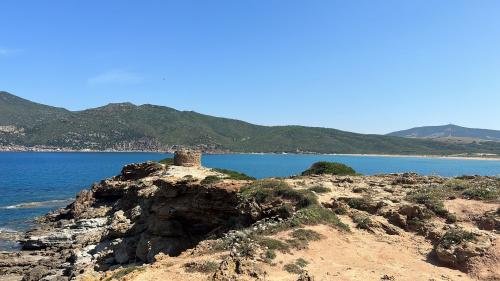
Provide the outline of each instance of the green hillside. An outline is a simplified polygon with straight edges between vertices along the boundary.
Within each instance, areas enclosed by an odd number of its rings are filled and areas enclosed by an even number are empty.
[[[237,120],[209,116],[190,111],[179,111],[168,107],[152,105],[143,105],[137,106],[129,103],[111,104],[102,107],[75,112],[30,102],[5,92],[0,92],[0,145],[17,145],[30,146],[41,145],[75,149],[89,149],[148,150],[165,149],[175,145],[195,146],[207,149],[225,149],[237,152],[291,152],[344,153],[420,154],[494,153],[500,155],[500,142],[487,142],[463,144],[454,144],[418,139],[412,139],[390,136],[358,134],[333,129],[296,126],[260,126]]]
[[[484,141],[500,141],[500,131],[496,130],[481,129],[473,128],[468,128],[450,124],[446,125],[438,126],[430,126],[418,127],[406,130],[394,132],[387,135],[395,136],[417,138],[442,139],[447,138],[451,139],[456,138],[462,138],[471,140]]]

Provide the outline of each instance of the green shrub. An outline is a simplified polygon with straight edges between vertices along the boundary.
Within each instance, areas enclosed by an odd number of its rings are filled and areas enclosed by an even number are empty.
[[[300,210],[290,219],[290,225],[293,227],[298,227],[304,225],[309,225],[324,224],[337,227],[343,230],[349,231],[349,227],[340,221],[340,220],[333,211],[318,205],[313,205],[311,206]]]
[[[367,216],[366,216],[358,214],[351,217],[356,225],[356,227],[362,229],[369,230],[372,225],[372,220]]]
[[[254,238],[259,245],[267,247],[270,250],[277,250],[281,252],[289,252],[289,250],[290,246],[286,243],[276,239],[265,237],[257,237],[255,238]]]
[[[484,186],[475,186],[467,189],[462,192],[462,194],[465,198],[469,199],[480,200],[495,200],[500,198],[500,188],[491,186],[491,187],[482,185]]]
[[[323,237],[321,234],[313,230],[305,229],[304,229],[300,228],[302,229],[297,229],[292,232],[291,235],[294,238],[302,240],[312,241],[316,241],[322,239]]]
[[[323,162],[317,162],[312,165],[309,169],[302,172],[303,177],[304,176],[309,175],[319,175],[323,174],[338,175],[356,175],[356,171],[352,168],[344,164],[335,162],[325,162],[321,161]]]
[[[296,265],[302,268],[306,267],[309,263],[309,262],[302,258],[298,258],[295,262]]]
[[[283,268],[284,270],[290,273],[299,274],[300,274],[304,271],[303,270],[301,267],[294,263],[287,263],[289,264],[285,264]]]
[[[268,248],[264,254],[264,261],[268,263],[272,263],[270,262],[276,258],[276,256],[277,256],[275,251],[273,250],[269,250]]]
[[[446,248],[449,248],[453,245],[458,245],[462,243],[462,242],[471,241],[475,239],[475,237],[473,233],[466,231],[465,230],[456,228],[457,229],[451,229],[446,232],[443,236],[441,240],[441,244]]]
[[[308,190],[318,193],[326,193],[331,192],[331,189],[323,186],[318,186],[320,185],[316,186],[315,186],[308,188]]]
[[[166,158],[164,159],[163,159],[159,161],[158,162],[165,165],[170,166],[168,165],[173,165],[174,163],[174,159],[172,158]]]
[[[284,182],[276,180],[264,180],[260,181],[257,181],[241,189],[240,194],[246,198],[254,198],[256,202],[261,204],[273,202],[277,200],[283,200],[292,201],[294,206],[299,209],[307,207],[311,205],[318,204],[317,197],[314,193],[308,190],[300,190],[294,189]]]
[[[423,188],[411,193],[407,196],[407,200],[421,204],[425,205],[426,207],[436,215],[446,219],[449,222],[456,222],[456,216],[448,211],[445,207],[442,199],[447,197],[450,195],[446,195],[445,190],[439,187],[431,187],[429,188]]]
[[[446,181],[444,184],[445,186],[457,191],[462,190],[464,190],[469,187],[469,183],[465,180],[461,179],[454,178],[456,179],[451,179]]]
[[[133,265],[126,267],[119,270],[114,273],[110,276],[108,278],[104,279],[104,281],[119,280],[120,280],[125,276],[135,271],[144,271],[144,269],[145,268],[134,265]]]
[[[323,237],[322,235],[312,230],[304,229],[299,229],[295,230],[290,234],[294,239],[287,240],[288,244],[295,249],[301,250],[306,249],[308,248],[310,240],[311,241],[316,241],[322,239]]]
[[[188,272],[192,272],[209,273],[214,272],[218,269],[219,265],[219,264],[213,261],[205,261],[201,262],[191,262],[184,264],[185,271]]]
[[[243,173],[226,169],[216,168],[212,169],[215,171],[226,175],[228,179],[239,180],[255,180],[255,178],[247,175]]]
[[[217,176],[216,176],[210,175],[212,176],[208,176],[203,179],[200,183],[203,185],[207,185],[211,184],[216,183],[222,180],[222,179]]]

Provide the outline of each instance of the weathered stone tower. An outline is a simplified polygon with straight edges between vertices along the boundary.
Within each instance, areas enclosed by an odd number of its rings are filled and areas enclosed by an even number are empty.
[[[174,165],[178,166],[193,167],[200,167],[201,165],[201,152],[197,151],[189,150],[178,150],[180,151],[175,151],[174,158]]]

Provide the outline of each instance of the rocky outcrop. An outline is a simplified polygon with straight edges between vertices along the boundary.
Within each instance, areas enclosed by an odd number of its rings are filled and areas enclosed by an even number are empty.
[[[345,230],[350,227],[340,220],[350,220],[349,225],[373,235],[423,236],[433,243],[432,253],[441,264],[470,273],[471,260],[478,264],[478,258],[485,258],[495,243],[498,213],[489,211],[469,221],[450,221],[441,216],[449,214],[441,203],[452,193],[456,196],[477,194],[445,185],[446,178],[406,174],[381,175],[372,177],[352,176],[314,176],[252,182],[226,179],[219,173],[198,167],[166,166],[153,162],[126,165],[118,176],[103,180],[80,192],[73,203],[40,219],[40,224],[19,239],[24,251],[13,253],[0,253],[0,275],[15,280],[69,280],[89,274],[99,274],[126,266],[157,262],[159,257],[180,258],[211,250],[208,238],[221,238],[225,252],[219,256],[219,266],[205,276],[213,280],[264,280],[266,275],[260,263],[266,260],[267,249],[257,243],[254,236],[267,232],[272,233],[302,224],[314,224],[324,220]],[[482,182],[497,184],[494,179],[482,177],[467,179],[467,186],[483,186]],[[312,275],[304,273],[300,277],[296,275],[290,280],[313,280]],[[477,226],[481,229],[466,231],[457,226],[461,223],[469,228]],[[218,181],[203,181],[207,176],[217,177]],[[306,210],[298,209],[313,203],[315,207]],[[319,279],[326,277],[313,271],[314,276]],[[346,231],[334,235],[351,235]]]
[[[444,264],[467,271],[468,261],[477,256],[481,256],[487,253],[491,247],[494,240],[494,238],[487,234],[479,232],[473,233],[469,233],[466,231],[458,229],[451,229],[443,236],[435,247],[435,252],[438,260]]]
[[[226,229],[228,221],[239,221],[243,223],[248,219],[237,209],[238,203],[237,192],[240,185],[234,182],[226,184],[222,181],[214,185],[206,186],[201,185],[199,178],[188,181],[181,177],[164,176],[164,166],[151,162],[126,165],[120,175],[93,185],[90,190],[83,190],[77,196],[75,202],[65,208],[49,214],[40,220],[42,222],[38,228],[30,231],[21,240],[23,251],[18,258],[0,266],[4,272],[8,265],[14,273],[21,273],[25,275],[25,280],[42,280],[39,278],[70,278],[90,268],[97,270],[105,270],[116,265],[134,262],[153,262],[158,252],[174,256],[195,245],[209,235],[220,233]],[[50,263],[45,264],[42,270],[38,265],[47,255],[51,256]],[[7,258],[0,256],[0,262]],[[25,254],[30,258],[24,259]]]

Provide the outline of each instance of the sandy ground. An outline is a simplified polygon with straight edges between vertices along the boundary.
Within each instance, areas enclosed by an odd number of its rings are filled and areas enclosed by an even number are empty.
[[[385,276],[394,280],[406,280],[410,281],[425,280],[472,280],[465,273],[444,267],[437,266],[427,260],[426,254],[433,246],[421,237],[405,234],[398,236],[377,236],[364,231],[354,229],[353,233],[345,234],[324,225],[319,225],[310,228],[324,235],[326,239],[311,243],[308,249],[278,256],[277,261],[278,265],[266,268],[269,273],[269,280],[296,280],[296,276],[280,270],[283,264],[292,262],[301,257],[310,263],[306,268],[318,281],[325,280],[381,280]]]
[[[181,178],[185,176],[190,175],[195,178],[198,179],[203,179],[208,176],[213,175],[224,177],[224,175],[220,173],[216,172],[211,169],[202,167],[193,167],[173,166],[173,165],[168,167],[166,171],[166,176],[169,176],[177,178]]]
[[[262,263],[262,268],[268,273],[265,280],[288,281],[297,281],[297,275],[289,273],[283,270],[283,265],[294,262],[297,258],[302,258],[309,262],[306,269],[317,281],[338,280],[348,281],[371,280],[395,280],[420,281],[439,280],[448,281],[473,280],[463,272],[436,265],[427,259],[426,253],[431,250],[432,246],[429,242],[420,237],[405,233],[401,236],[376,235],[360,230],[354,229],[352,233],[346,234],[325,225],[318,225],[310,228],[320,233],[326,237],[319,241],[311,242],[308,249],[286,253],[278,253],[273,265]],[[189,261],[220,260],[220,256],[201,256],[203,257],[183,256],[172,258],[166,257],[152,265],[148,266],[146,270],[132,273],[121,280],[140,281],[169,280],[176,281],[207,280],[210,274],[194,273],[186,273],[182,265]],[[279,234],[280,238],[286,238],[287,232]]]
[[[448,210],[456,215],[459,221],[470,221],[476,218],[480,217],[487,212],[494,211],[500,207],[499,204],[493,203],[489,203],[481,201],[469,200],[457,198],[458,199],[450,200],[444,202],[445,206]]]

